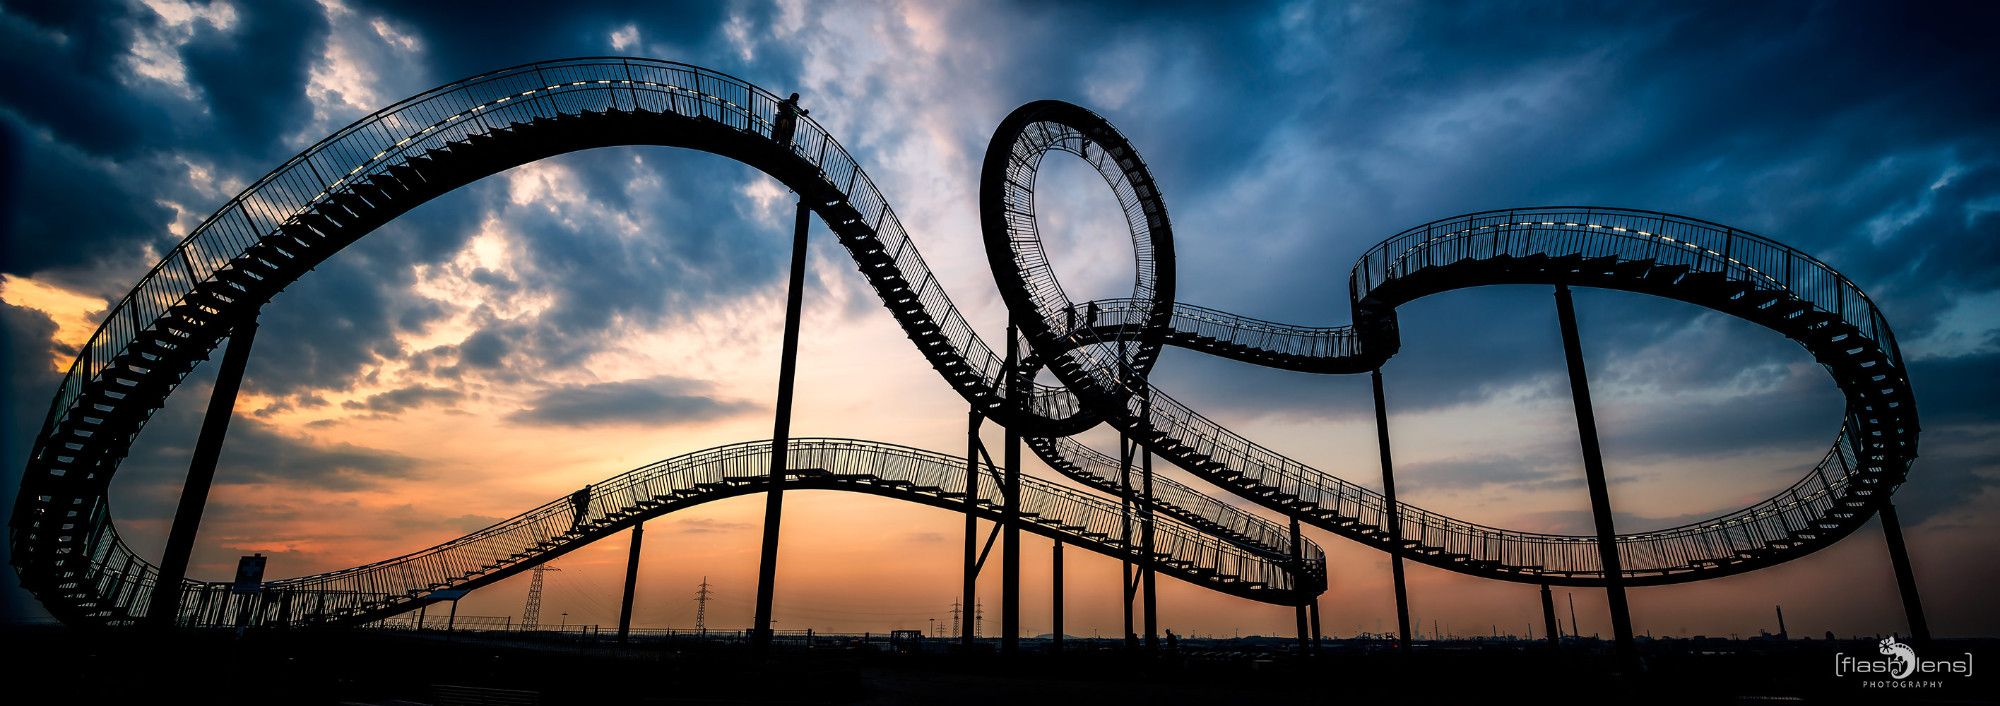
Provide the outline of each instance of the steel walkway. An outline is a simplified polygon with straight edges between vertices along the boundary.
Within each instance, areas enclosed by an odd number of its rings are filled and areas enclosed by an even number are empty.
[[[1461,216],[1412,229],[1372,248],[1352,272],[1354,326],[1312,329],[1257,321],[1173,302],[1172,228],[1158,190],[1134,148],[1103,119],[1067,103],[1030,103],[1002,122],[982,174],[982,216],[987,247],[1002,291],[1031,348],[1030,364],[1051,369],[1065,385],[1037,386],[1010,403],[1002,379],[1006,365],[952,304],[885,199],[849,154],[809,118],[784,142],[772,138],[779,97],[725,74],[683,64],[642,59],[586,58],[529,64],[464,79],[404,100],[335,133],[263,177],[201,224],[114,307],[65,375],[31,454],[10,525],[14,564],[25,586],[66,622],[120,624],[143,613],[156,569],[123,546],[109,517],[106,488],[133,439],[166,397],[239,321],[337,250],[428,199],[513,166],[580,149],[643,144],[697,149],[739,160],[784,182],[831,228],[914,344],[976,411],[1029,435],[1029,445],[1055,468],[1097,489],[1116,492],[1115,461],[1065,438],[1106,421],[1179,466],[1244,498],[1357,541],[1450,570],[1516,581],[1594,586],[1602,582],[1594,537],[1533,534],[1480,526],[1400,504],[1403,544],[1390,543],[1381,495],[1247,441],[1143,382],[1160,346],[1174,344],[1263,365],[1329,373],[1370,371],[1397,349],[1394,306],[1434,292],[1489,284],[1554,282],[1646,292],[1703,305],[1773,328],[1801,342],[1831,371],[1848,398],[1848,421],[1815,471],[1772,499],[1706,522],[1617,538],[1628,584],[1672,583],[1740,572],[1804,555],[1853,531],[1904,477],[1915,454],[1917,429],[1913,399],[1888,325],[1862,291],[1821,262],[1761,237],[1677,216],[1615,209],[1528,209]],[[1033,229],[1033,170],[1050,150],[1075,153],[1094,166],[1118,195],[1140,255],[1139,280],[1131,300],[1090,304],[1064,298]],[[1225,556],[1287,556],[1290,540],[1278,525],[1183,486],[1165,483],[1155,496],[1162,514]],[[1202,585],[1276,597],[1294,589],[1269,576],[1219,573]],[[485,572],[514,571],[573,546],[565,540]],[[405,595],[437,581],[411,579],[378,596]],[[945,496],[868,490],[936,505]],[[341,576],[384,576],[363,566]],[[837,483],[801,475],[786,481]]]

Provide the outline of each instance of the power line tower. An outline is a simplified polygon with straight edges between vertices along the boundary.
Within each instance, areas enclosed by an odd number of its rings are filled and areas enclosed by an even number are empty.
[[[705,636],[705,605],[711,594],[709,581],[705,575],[703,580],[699,587],[696,598],[697,605],[696,628],[697,633]]]
[[[535,567],[532,572],[532,578],[524,609],[524,613],[522,625],[524,630],[532,631],[538,628],[542,602],[542,596],[544,585],[544,573],[548,571],[561,571],[557,566],[543,564]]]
[[[955,600],[951,607],[951,629],[950,634],[954,636],[962,634],[960,626],[961,603]]]
[[[974,634],[975,638],[983,636],[983,600],[976,602],[974,609]]]

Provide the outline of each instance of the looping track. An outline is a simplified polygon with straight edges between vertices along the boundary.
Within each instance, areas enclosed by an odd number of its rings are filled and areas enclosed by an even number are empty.
[[[1702,221],[1649,212],[1598,208],[1539,208],[1469,214],[1413,228],[1371,249],[1352,270],[1353,326],[1314,328],[1258,321],[1174,302],[1171,226],[1157,189],[1134,148],[1103,119],[1067,103],[1032,102],[1002,122],[981,175],[985,241],[1001,290],[1039,365],[1062,381],[1008,399],[1003,361],[951,303],[882,195],[855,161],[815,122],[802,119],[789,145],[771,139],[778,97],[733,77],[688,65],[642,59],[586,58],[529,64],[456,81],[398,103],[343,129],[277,168],[206,220],[120,300],[65,375],[31,456],[10,526],[14,562],[24,584],[58,617],[74,623],[124,623],[143,615],[157,571],[123,545],[110,520],[105,490],[135,436],[174,388],[239,321],[331,254],[416,205],[492,173],[549,156],[594,147],[647,144],[692,148],[740,160],[787,184],[829,225],[906,333],[943,377],[981,413],[1022,431],[1035,451],[1061,473],[1115,494],[1116,462],[1065,437],[1106,421],[1187,471],[1256,503],[1354,540],[1452,571],[1516,581],[1594,586],[1604,582],[1594,538],[1517,532],[1473,524],[1400,504],[1402,545],[1391,543],[1382,495],[1255,445],[1143,382],[1160,345],[1177,345],[1262,365],[1322,373],[1367,372],[1397,350],[1395,306],[1435,292],[1500,283],[1562,283],[1648,293],[1709,307],[1774,329],[1800,343],[1826,366],[1848,399],[1846,423],[1814,470],[1774,498],[1702,523],[1617,537],[1627,584],[1674,583],[1736,573],[1803,556],[1853,531],[1902,480],[1917,452],[1914,401],[1888,324],[1859,288],[1817,260],[1767,239]],[[769,445],[753,442],[680,456],[606,481],[627,494],[579,519],[558,501],[459,540],[369,566],[267,584],[262,620],[301,624],[355,623],[409,609],[441,589],[476,587],[518,572],[650,515],[766,487]],[[1316,546],[1294,563],[1287,533],[1273,523],[1180,485],[1164,484],[1154,504],[1164,516],[1156,559],[1165,573],[1233,594],[1289,605],[1324,590],[1324,565]],[[1041,157],[1058,150],[1090,161],[1119,197],[1142,259],[1132,300],[1072,303],[1062,293],[1033,230],[1033,172]],[[868,442],[795,440],[786,484],[867,492],[963,510],[942,479],[963,459]],[[1104,526],[1108,504],[1056,486],[1030,483],[1023,500],[1028,529],[1118,557],[1137,552]],[[186,581],[183,621],[202,622],[219,584]]]

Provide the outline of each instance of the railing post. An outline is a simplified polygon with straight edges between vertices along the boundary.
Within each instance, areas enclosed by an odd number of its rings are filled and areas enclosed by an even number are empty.
[[[1931,638],[1910,562],[1899,520],[1892,502],[1885,496],[1879,515],[1887,543],[1913,642],[1919,645],[1928,644]]]
[[[1379,367],[1371,371],[1371,378],[1380,460],[1383,476],[1385,521],[1388,527],[1392,548],[1390,553],[1399,632],[1398,646],[1405,654],[1411,649],[1410,621],[1402,555],[1404,549],[1400,513],[1394,485],[1392,456],[1386,414],[1382,377]]]
[[[197,441],[164,552],[146,616],[147,623],[159,628],[170,628],[177,624],[183,593],[181,589],[214,477],[216,467],[258,327],[258,310],[253,309],[234,322]]]
[[[1637,667],[1637,658],[1609,498],[1608,490],[1577,326],[1572,296],[1566,284],[1556,284],[1556,299],[1560,325],[1595,525],[1601,567],[1605,581],[1617,653],[1627,669]]]
[[[623,586],[622,601],[617,634],[618,641],[622,643],[628,640],[635,595],[637,572],[641,555],[644,523],[642,521],[632,526],[627,570]],[[456,606],[456,600],[454,600],[454,613]]]
[[[760,656],[768,653],[771,637],[771,626],[784,483],[787,467],[788,448],[806,260],[810,211],[802,196],[797,205],[789,276],[786,315],[781,353],[779,385],[771,451],[769,482],[761,548],[752,640],[753,652]]]

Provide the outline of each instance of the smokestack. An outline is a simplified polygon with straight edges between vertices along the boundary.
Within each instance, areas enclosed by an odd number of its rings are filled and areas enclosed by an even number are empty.
[[[1788,636],[1782,611],[1782,605],[1777,605],[1776,610],[1779,628],[1778,637],[1781,640],[1787,640]]]

